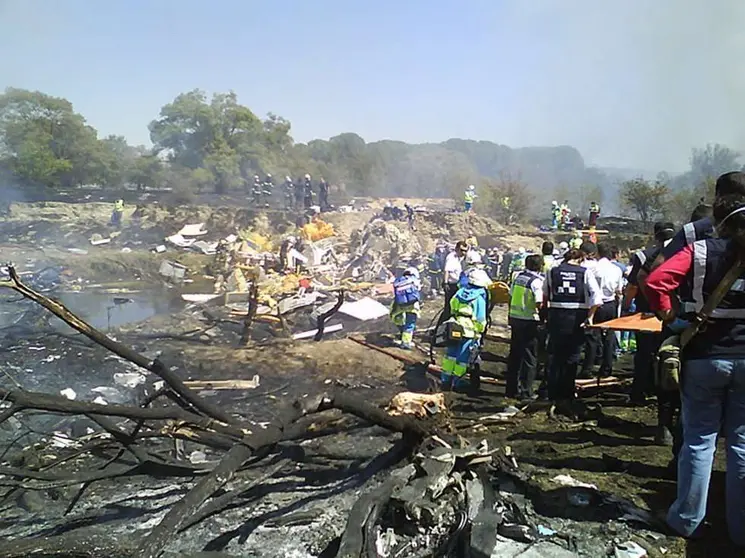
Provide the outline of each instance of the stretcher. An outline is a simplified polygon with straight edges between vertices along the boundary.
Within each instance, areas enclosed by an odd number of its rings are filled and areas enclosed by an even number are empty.
[[[662,331],[662,323],[657,317],[651,314],[640,313],[636,313],[597,324],[593,324],[590,328],[597,329],[621,331],[632,331],[641,332],[658,333]]]

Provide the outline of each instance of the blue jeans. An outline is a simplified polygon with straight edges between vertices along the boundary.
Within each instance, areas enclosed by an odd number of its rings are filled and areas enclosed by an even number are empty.
[[[718,433],[723,425],[727,448],[726,501],[727,520],[730,536],[736,544],[745,546],[745,359],[699,359],[685,362],[683,367],[682,394],[683,445],[679,457],[677,498],[668,512],[667,521],[670,526],[684,536],[691,536],[705,518],[710,479]]]

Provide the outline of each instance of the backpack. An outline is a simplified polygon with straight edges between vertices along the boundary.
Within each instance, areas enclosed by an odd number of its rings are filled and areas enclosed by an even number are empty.
[[[412,304],[420,300],[420,294],[419,289],[416,284],[416,278],[409,276],[402,276],[394,281],[393,285],[394,293],[394,299],[396,304],[402,306]]]

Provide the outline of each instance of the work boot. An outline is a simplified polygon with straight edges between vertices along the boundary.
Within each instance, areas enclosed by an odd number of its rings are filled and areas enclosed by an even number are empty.
[[[668,428],[664,425],[660,425],[656,427],[655,437],[654,440],[656,445],[670,447],[673,445],[673,438],[672,434]]]
[[[397,337],[393,339],[392,343],[396,346],[401,346],[402,344],[402,342],[400,338]]]
[[[410,343],[404,343],[399,341],[400,348],[404,350],[413,350],[414,346]]]

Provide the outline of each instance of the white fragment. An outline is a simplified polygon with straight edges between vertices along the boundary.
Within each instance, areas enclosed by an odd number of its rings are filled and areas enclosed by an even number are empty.
[[[75,400],[77,395],[75,391],[71,388],[67,388],[60,391],[60,394],[70,400]]]

